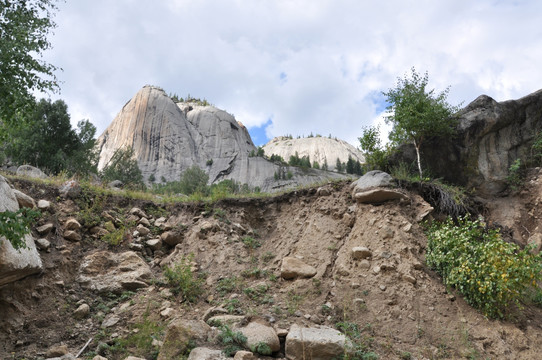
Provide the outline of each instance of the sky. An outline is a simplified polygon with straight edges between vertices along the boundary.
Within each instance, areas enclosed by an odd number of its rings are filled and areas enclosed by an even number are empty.
[[[412,66],[420,73],[429,72],[429,86],[440,92],[450,86],[448,103],[466,105],[483,93],[499,101],[519,98],[542,88],[542,1],[536,0],[379,0],[152,0],[69,0],[60,4],[54,19],[57,26],[50,38],[53,48],[44,52],[44,60],[64,69],[56,74],[61,81],[61,92],[50,97],[63,99],[68,105],[74,127],[78,120],[89,119],[97,128],[97,136],[104,131],[124,105],[146,84],[159,86],[168,93],[201,98],[232,114],[249,129],[255,145],[264,145],[270,138],[283,135],[306,136],[311,133],[339,137],[357,147],[364,126],[381,125],[384,134],[388,128],[382,124],[386,103],[382,92],[394,87],[398,78],[409,74]]]

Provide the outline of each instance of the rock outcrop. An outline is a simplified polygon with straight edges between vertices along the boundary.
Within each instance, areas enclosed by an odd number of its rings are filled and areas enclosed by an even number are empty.
[[[506,180],[509,173],[509,168],[516,159],[520,159],[523,165],[531,160],[531,147],[536,136],[542,129],[542,89],[534,93],[519,99],[499,102],[485,95],[480,96],[463,109],[459,114],[459,121],[457,127],[457,136],[451,139],[439,139],[433,142],[427,142],[422,148],[422,165],[430,169],[432,173],[448,181],[474,188],[482,195],[494,195],[502,192],[507,187]],[[405,151],[411,155],[407,155],[407,161],[413,161],[415,157],[414,151]]]
[[[281,136],[273,139],[263,146],[266,155],[270,156],[273,154],[281,156],[287,162],[290,157],[297,153],[299,157],[309,156],[311,163],[317,161],[320,166],[327,162],[329,170],[335,170],[337,158],[344,163],[348,162],[349,155],[355,161],[365,162],[365,158],[361,152],[353,146],[345,141],[336,138],[320,137],[299,138],[295,139]]]
[[[201,106],[194,103],[176,103],[161,89],[146,85],[127,103],[102,135],[98,138],[97,145],[100,154],[98,168],[103,169],[111,159],[117,149],[132,147],[145,181],[153,174],[157,181],[174,181],[179,179],[182,172],[195,164],[209,173],[209,183],[216,183],[226,179],[232,179],[242,184],[248,184],[253,188],[258,187],[263,191],[271,191],[345,176],[339,174],[309,169],[289,168],[275,164],[261,157],[252,157],[248,156],[256,149],[246,128],[230,114],[213,106]],[[276,176],[290,172],[291,176]]]
[[[27,234],[24,238],[26,248],[14,249],[11,243],[4,238],[0,236],[0,286],[18,280],[27,276],[42,271],[42,261],[34,243],[34,240],[31,234]],[[0,212],[10,211],[14,212],[19,210],[19,204],[16,196],[13,190],[6,181],[4,177],[0,176]]]

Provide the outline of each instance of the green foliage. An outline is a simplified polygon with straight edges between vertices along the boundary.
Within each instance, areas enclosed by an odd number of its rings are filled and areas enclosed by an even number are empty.
[[[199,193],[204,196],[209,194],[209,188],[207,184],[209,177],[207,173],[196,165],[193,166],[184,171],[180,178],[179,188],[182,193],[186,195],[191,195],[197,193]]]
[[[309,156],[304,156],[300,159],[298,152],[295,152],[295,154],[290,156],[290,158],[288,164],[291,166],[295,166],[307,168],[311,168],[311,164]]]
[[[54,73],[58,68],[42,60],[43,52],[50,48],[51,44],[47,38],[50,32],[56,27],[52,17],[57,8],[55,0],[0,0],[0,130],[0,141],[3,137],[2,124],[9,125],[21,120],[16,118],[22,113],[27,113],[34,103],[33,93],[43,91],[58,91],[59,87]]]
[[[509,172],[507,177],[507,181],[510,186],[512,190],[517,191],[520,186],[522,183],[523,177],[521,171],[521,161],[518,157],[512,164],[509,168]]]
[[[121,353],[129,353],[136,356],[144,357],[148,359],[157,359],[159,352],[159,348],[153,346],[153,340],[158,340],[162,338],[164,334],[165,326],[158,321],[153,321],[149,316],[149,311],[147,310],[144,315],[143,321],[137,323],[132,326],[132,330],[138,330],[136,331],[132,331],[127,337],[116,340],[116,342],[112,352]]]
[[[336,324],[336,328],[344,334],[351,342],[345,349],[345,353],[342,357],[343,360],[370,360],[379,358],[377,354],[369,350],[369,346],[372,339],[368,337],[364,337],[362,334],[363,330],[359,328],[358,324],[347,321],[343,321]],[[367,324],[364,330],[367,331],[371,329],[371,324]]]
[[[244,236],[241,240],[246,247],[250,249],[255,249],[261,247],[261,245],[262,245],[260,241],[252,237],[253,236]]]
[[[117,149],[110,160],[102,170],[100,174],[104,181],[108,181],[121,180],[128,188],[142,188],[144,187],[142,174],[137,162],[134,158],[134,151],[132,147],[128,147],[126,148],[121,148]]]
[[[542,260],[540,255],[530,253],[531,246],[521,250],[517,245],[503,241],[498,231],[494,230],[485,230],[480,221],[472,221],[462,217],[456,226],[451,219],[441,223],[434,222],[426,230],[428,241],[427,263],[441,275],[445,284],[454,287],[463,294],[467,302],[480,310],[489,317],[503,318],[507,308],[514,304],[519,306],[522,298],[529,289],[536,286],[537,281],[542,280]]]
[[[533,162],[537,165],[541,165],[542,163],[542,131],[540,131],[535,137],[533,143],[531,147],[531,155]]]
[[[246,343],[248,339],[239,331],[233,331],[226,325],[221,325],[219,328],[220,332],[218,335],[218,339],[225,347],[222,352],[227,356],[233,356],[238,350],[243,350]]]
[[[224,308],[226,309],[229,314],[237,314],[241,315],[245,312],[240,308],[241,304],[239,300],[234,298],[235,299],[230,299],[226,300],[224,304]]]
[[[434,89],[428,91],[427,87],[429,80],[427,72],[422,76],[416,72],[415,68],[412,68],[410,77],[398,78],[396,87],[382,93],[387,97],[386,101],[390,104],[386,110],[391,114],[384,120],[393,127],[389,135],[390,140],[395,144],[399,144],[410,141],[416,148],[420,178],[423,177],[419,152],[422,142],[429,137],[441,137],[454,135],[456,120],[452,115],[459,107],[448,104],[447,99],[449,88],[440,93],[436,94]]]
[[[22,208],[15,212],[9,211],[0,212],[0,243],[3,237],[11,243],[14,249],[18,250],[27,248],[24,236],[31,231],[30,227],[42,214],[38,211],[26,208]]]
[[[126,229],[123,225],[121,227],[105,235],[101,238],[101,240],[109,244],[109,245],[116,246],[120,245],[123,241],[125,237],[126,233]]]
[[[379,127],[364,127],[363,130],[362,136],[357,139],[360,141],[360,147],[364,154],[367,170],[383,170],[387,169],[389,150],[382,146]]]
[[[264,342],[258,342],[258,343],[254,345],[250,348],[253,353],[257,353],[266,356],[268,356],[272,354],[272,351],[268,344]]]
[[[29,164],[40,168],[45,171],[56,175],[65,170],[69,175],[77,173],[83,175],[96,172],[96,167],[98,156],[94,149],[96,128],[87,120],[78,122],[78,131],[72,129],[66,103],[61,100],[54,101],[42,99],[34,105],[32,112],[28,114],[25,120],[6,128],[9,138],[5,144],[7,153],[17,164]]]
[[[220,296],[224,297],[226,294],[231,293],[236,290],[237,290],[240,284],[239,279],[235,276],[230,276],[232,277],[228,277],[222,278],[218,280],[216,289],[220,295]]]
[[[164,272],[165,277],[174,294],[182,294],[185,300],[192,303],[196,302],[201,294],[203,294],[203,284],[204,280],[192,272],[191,265],[195,255],[191,254],[181,258],[179,262],[173,267],[166,266]]]
[[[265,284],[261,284],[254,287],[248,287],[243,290],[243,293],[250,299],[260,304],[273,304],[274,300],[272,296],[268,293],[269,286]]]
[[[268,159],[273,162],[285,163],[284,159],[280,155],[272,154],[270,158]]]

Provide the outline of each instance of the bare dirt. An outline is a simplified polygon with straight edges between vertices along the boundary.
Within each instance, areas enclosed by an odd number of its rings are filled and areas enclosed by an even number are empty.
[[[165,206],[118,196],[101,199],[101,210],[125,215],[133,206],[141,207],[152,219],[162,216],[175,218],[174,223],[183,224],[184,240],[175,248],[166,247],[155,251],[145,250],[140,256],[151,265],[153,280],[149,287],[122,294],[99,294],[84,288],[77,281],[80,264],[87,255],[103,249],[114,252],[126,251],[133,240],[129,234],[120,245],[113,246],[84,232],[82,241],[72,242],[62,238],[62,225],[67,218],[80,216],[80,202],[60,198],[56,188],[20,180],[12,180],[14,187],[37,199],[47,199],[53,203],[53,210],[43,215],[39,223],[53,222],[58,230],[49,236],[51,251],[41,253],[44,264],[44,272],[0,288],[0,359],[42,359],[52,346],[63,344],[75,355],[89,339],[93,339],[80,358],[89,358],[103,350],[108,359],[124,359],[127,353],[103,348],[134,333],[134,328],[148,320],[164,326],[173,318],[200,319],[210,307],[238,303],[230,309],[232,313],[264,317],[278,329],[288,329],[293,323],[308,327],[320,324],[335,327],[338,322],[356,323],[361,331],[361,342],[382,359],[542,359],[542,310],[526,302],[524,310],[511,309],[506,321],[489,320],[467,304],[453,289],[446,289],[439,276],[425,265],[426,238],[418,222],[427,205],[417,194],[408,194],[411,200],[374,205],[353,203],[348,183],[327,184],[330,196],[318,196],[316,189],[300,190],[270,198],[224,200],[214,204],[178,204]],[[531,174],[523,189],[504,198],[486,200],[487,218],[507,229],[513,239],[521,244],[538,239],[542,197],[542,176],[536,171]],[[189,254],[194,254],[193,269],[205,277],[204,292],[196,303],[185,302],[182,295],[172,296],[163,282],[163,265],[172,263]],[[317,275],[309,279],[285,280],[280,277],[281,262],[285,256],[296,257],[317,269]],[[373,256],[365,262],[351,258],[352,247],[369,247]],[[74,319],[73,311],[83,302],[90,306],[90,317],[81,320]],[[103,320],[116,315],[120,319],[114,326],[102,328]],[[152,354],[139,353],[132,343],[125,346],[130,354],[151,358]],[[249,246],[242,240],[248,235],[260,245]],[[230,288],[219,287],[225,279],[235,280]],[[268,289],[256,295],[245,289],[258,289],[258,285]],[[160,342],[163,331],[154,335]]]

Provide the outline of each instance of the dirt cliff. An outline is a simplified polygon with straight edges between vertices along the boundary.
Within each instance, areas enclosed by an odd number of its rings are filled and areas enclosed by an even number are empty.
[[[262,358],[284,358],[288,355],[284,345],[288,332],[298,328],[341,327],[350,326],[352,336],[365,353],[378,354],[380,359],[540,359],[542,340],[542,309],[528,305],[521,311],[513,311],[507,321],[489,320],[465,303],[461,296],[444,286],[439,276],[425,265],[426,239],[419,224],[429,205],[417,194],[405,193],[407,198],[376,205],[355,203],[348,182],[330,183],[319,189],[309,188],[271,197],[246,199],[228,199],[213,203],[184,203],[164,205],[125,197],[84,192],[76,199],[61,199],[57,187],[14,179],[13,186],[37,199],[48,199],[52,204],[37,225],[53,224],[55,230],[44,236],[51,245],[41,250],[44,272],[0,288],[0,358],[45,358],[60,347],[74,355],[92,339],[80,358],[91,358],[98,354],[110,359],[123,359],[129,355],[147,358],[166,357],[168,342],[177,321],[201,321],[217,314],[241,316],[240,323],[265,322],[280,338],[280,350]],[[526,220],[542,216],[537,206],[542,187],[541,175],[537,170],[528,181],[525,190],[508,198],[514,221],[508,225],[520,240],[535,232],[536,222]],[[201,290],[191,303],[183,293],[176,294],[164,277],[165,267],[183,263],[202,279]],[[81,223],[80,238],[66,238],[67,224],[73,217]],[[307,267],[294,271],[295,277],[285,276],[285,259],[294,259]],[[218,343],[206,337],[192,344],[221,350]],[[489,219],[493,215],[501,222],[510,215],[490,207]],[[112,237],[120,231],[120,238]]]

